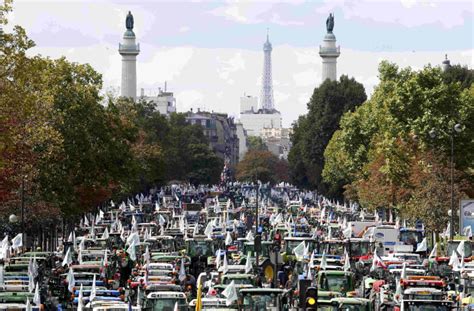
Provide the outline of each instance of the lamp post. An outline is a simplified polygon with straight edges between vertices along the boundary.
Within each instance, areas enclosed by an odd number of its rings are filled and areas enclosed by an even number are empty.
[[[454,225],[455,221],[454,204],[454,137],[456,133],[462,132],[462,125],[458,123],[454,125],[452,129],[449,131],[450,141],[451,146],[450,147],[450,195],[451,199],[450,208],[450,240],[453,240],[454,236]],[[432,138],[435,138],[438,132],[433,128],[429,133]]]

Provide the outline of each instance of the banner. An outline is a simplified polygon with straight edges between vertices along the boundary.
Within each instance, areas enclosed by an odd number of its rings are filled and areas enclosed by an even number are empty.
[[[460,201],[460,231],[462,234],[464,228],[468,226],[470,226],[473,232],[474,232],[474,199],[466,199]]]

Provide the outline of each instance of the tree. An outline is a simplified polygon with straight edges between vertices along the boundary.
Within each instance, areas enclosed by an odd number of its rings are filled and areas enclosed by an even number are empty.
[[[474,80],[474,70],[470,69],[466,66],[462,66],[458,64],[456,65],[450,66],[447,70],[443,72],[443,78],[445,83],[454,83],[459,82],[462,89],[470,88]]]
[[[247,139],[248,146],[248,150],[251,151],[251,150],[264,151],[268,151],[268,147],[265,143],[261,137],[257,136],[249,136]]]
[[[422,219],[425,226],[425,228],[431,232],[440,233],[446,228],[446,224],[450,222],[450,218],[448,214],[451,198],[450,168],[446,160],[432,151],[429,150],[417,153],[411,162],[411,166],[409,181],[412,186],[410,198],[406,205],[405,215],[413,220]],[[460,199],[468,197],[468,191],[472,190],[473,186],[466,177],[465,173],[455,170],[453,175],[455,180],[454,187],[454,202],[458,202]],[[458,207],[456,203],[455,211]]]
[[[340,81],[334,81],[326,80],[319,87],[315,89],[308,105],[308,114],[303,118],[294,126],[292,140],[293,147],[290,151],[289,159],[292,172],[293,181],[301,186],[306,186],[306,180],[309,187],[316,188],[319,192],[330,196],[333,195],[338,196],[342,193],[342,189],[330,189],[322,180],[321,176],[324,165],[324,152],[333,134],[339,127],[339,121],[341,117],[345,112],[352,111],[367,99],[363,86],[352,78],[350,79],[346,76],[341,76]]]
[[[440,161],[432,167],[443,167],[450,156],[451,136],[454,135],[455,145],[455,166],[466,178],[457,180],[459,183],[471,180],[474,163],[474,129],[467,124],[474,118],[474,108],[473,86],[464,89],[460,81],[447,81],[444,73],[438,68],[427,67],[419,71],[413,71],[409,68],[401,69],[387,62],[381,62],[379,69],[380,82],[370,100],[359,107],[353,112],[347,112],[341,119],[341,129],[335,132],[325,152],[325,165],[322,177],[330,184],[336,185],[345,184],[346,194],[351,195],[351,199],[360,200],[363,206],[374,208],[384,206],[398,209],[403,213],[408,213],[415,198],[426,198],[426,185],[415,181],[414,176],[421,176],[420,160],[419,156],[435,153],[436,157],[427,157],[433,161]],[[464,124],[462,133],[455,133],[453,127],[457,123]],[[420,215],[426,218],[430,210],[420,211]],[[433,128],[436,133],[435,139],[428,134]],[[446,186],[431,179],[431,185]],[[429,204],[422,203],[418,208],[428,208]],[[437,205],[446,199],[439,196]]]
[[[243,160],[238,163],[236,171],[236,176],[239,181],[256,181],[258,180],[264,183],[270,182],[271,183],[275,183],[281,181],[284,176],[288,176],[287,171],[285,174],[285,163],[278,159],[278,157],[268,151],[263,151],[253,150],[246,153]]]

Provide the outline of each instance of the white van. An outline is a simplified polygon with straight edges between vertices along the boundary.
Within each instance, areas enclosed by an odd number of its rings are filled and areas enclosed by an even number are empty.
[[[368,239],[376,242],[376,246],[378,247],[380,242],[383,245],[384,255],[394,251],[394,247],[398,244],[399,238],[399,229],[394,226],[386,225],[381,225],[377,226],[369,227],[363,235],[363,239]]]
[[[374,221],[352,221],[347,223],[349,224],[347,225],[351,226],[352,230],[352,236],[355,237],[360,237],[361,234],[368,228],[374,226],[375,226],[378,224]]]

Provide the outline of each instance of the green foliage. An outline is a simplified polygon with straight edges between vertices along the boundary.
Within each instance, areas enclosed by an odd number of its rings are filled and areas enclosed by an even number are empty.
[[[420,190],[421,184],[412,182],[415,166],[414,161],[418,154],[433,152],[439,156],[430,158],[445,161],[450,158],[451,137],[454,137],[455,166],[462,174],[469,174],[474,166],[474,129],[470,124],[474,117],[474,99],[472,81],[470,86],[463,85],[469,81],[467,70],[457,68],[464,74],[450,74],[449,78],[438,68],[427,67],[417,72],[409,68],[399,69],[396,65],[385,62],[381,62],[379,69],[380,82],[370,100],[352,112],[348,112],[341,118],[340,129],[335,132],[325,152],[325,163],[323,177],[326,182],[335,186],[344,185],[353,199],[358,199],[367,207],[376,207],[383,206],[397,208],[403,211],[415,197],[426,199],[430,196]],[[459,133],[454,132],[453,128],[456,123],[463,124],[463,131]],[[435,139],[428,134],[433,128],[436,134]],[[447,185],[433,181],[431,185],[438,184],[441,188]],[[447,203],[431,201],[432,206]],[[426,200],[422,205],[429,206]]]
[[[293,128],[292,143],[293,147],[290,151],[289,158],[292,179],[295,184],[306,187],[315,188],[322,193],[331,196],[339,196],[343,190],[338,187],[332,187],[324,183],[321,176],[324,165],[324,152],[333,134],[339,127],[339,121],[344,112],[351,111],[366,100],[366,96],[363,86],[352,78],[351,80],[346,76],[341,76],[340,81],[333,81],[327,80],[315,89],[308,106],[308,114],[300,118]]]
[[[183,115],[174,113],[169,119],[155,111],[151,103],[141,102],[135,103],[127,99],[108,97],[105,101],[100,94],[102,87],[102,77],[90,65],[73,63],[63,58],[54,60],[39,56],[27,57],[27,52],[34,44],[21,27],[15,26],[13,33],[3,34],[0,52],[0,214],[18,213],[20,184],[25,183],[28,210],[27,221],[37,222],[51,220],[51,215],[73,217],[95,207],[112,196],[122,197],[174,179],[197,183],[213,183],[218,182],[223,163],[212,151],[200,127],[187,124]],[[0,24],[6,24],[5,13],[10,7],[0,7]]]
[[[463,89],[470,88],[472,84],[474,81],[474,70],[470,69],[466,66],[457,65],[453,65],[448,68],[444,73],[443,71],[443,78],[445,83],[453,83],[458,82],[461,84],[461,88]]]
[[[261,137],[257,136],[249,136],[247,139],[248,146],[248,150],[267,151],[268,151],[268,147],[265,143]]]

